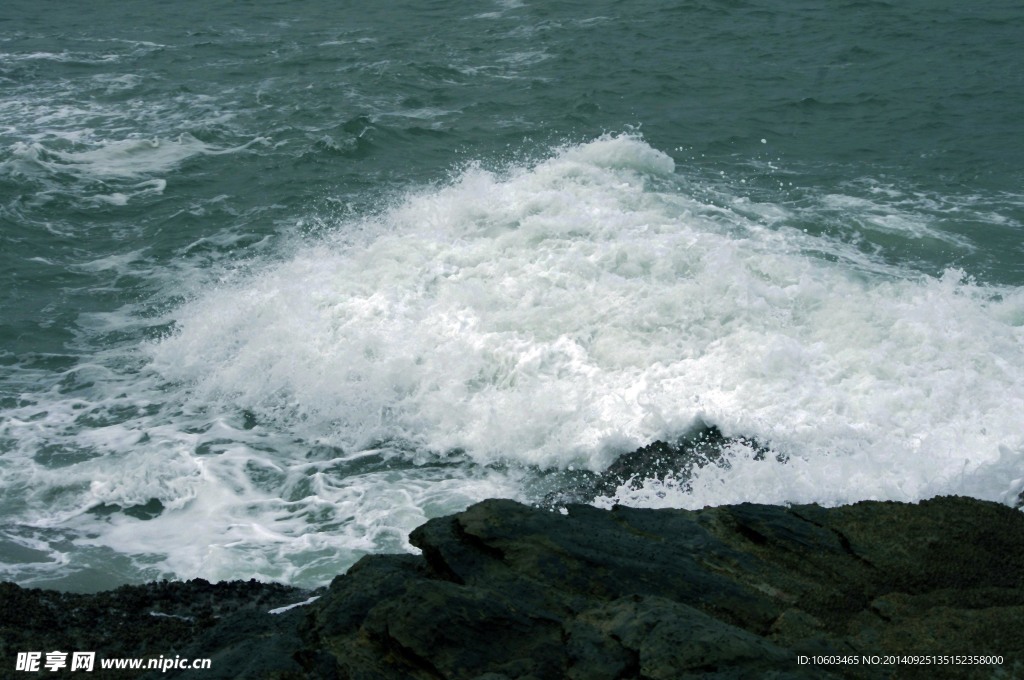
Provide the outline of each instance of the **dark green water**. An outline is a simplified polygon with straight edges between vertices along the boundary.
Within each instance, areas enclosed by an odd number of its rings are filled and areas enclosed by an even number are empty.
[[[85,590],[161,576],[258,577],[319,584],[366,552],[406,549],[405,534],[423,520],[493,495],[532,499],[554,469],[604,467],[617,452],[684,431],[699,419],[769,443],[791,462],[764,462],[739,449],[728,467],[709,467],[692,486],[654,485],[620,502],[687,507],[741,500],[846,502],[863,498],[913,499],[954,492],[1011,502],[1024,486],[1024,246],[1024,69],[1024,7],[1011,2],[591,2],[327,3],[92,3],[73,7],[12,0],[0,10],[0,556],[7,579]]]

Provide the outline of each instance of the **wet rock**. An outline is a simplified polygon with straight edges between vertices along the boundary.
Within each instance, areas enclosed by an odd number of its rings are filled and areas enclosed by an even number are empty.
[[[569,508],[567,516],[501,500],[487,501],[454,516],[432,520],[411,534],[423,557],[369,557],[335,582],[311,614],[303,635],[307,645],[333,655],[339,678],[481,678],[893,677],[990,677],[994,667],[881,665],[863,663],[867,655],[1002,655],[1008,673],[1024,660],[1024,632],[1010,622],[1024,616],[1024,515],[1005,506],[962,498],[942,498],[918,504],[866,503],[831,510],[812,506],[779,507],[747,504],[699,511]],[[800,665],[799,656],[857,659],[856,665]]]
[[[755,440],[745,437],[727,437],[715,426],[702,423],[672,441],[658,441],[618,457],[606,470],[600,473],[585,471],[565,471],[551,475],[559,485],[558,489],[547,494],[537,505],[547,508],[556,508],[575,503],[589,503],[599,496],[614,497],[620,487],[635,489],[652,480],[664,481],[670,478],[685,491],[693,474],[706,465],[728,466],[727,450],[734,445],[753,449],[756,460],[772,454],[781,461],[786,458],[779,454],[773,454],[764,446]]]
[[[28,649],[95,649],[103,656],[180,655],[213,659],[211,670],[158,674],[149,677],[258,678],[535,680],[649,680],[673,678],[1017,678],[1024,666],[1024,514],[1006,506],[964,498],[939,498],[916,504],[865,502],[845,507],[736,505],[694,511],[568,506],[564,514],[504,500],[487,500],[455,515],[429,521],[410,536],[422,555],[368,555],[332,583],[317,600],[273,616],[268,609],[307,600],[308,593],[262,584],[157,584],[82,597],[0,586],[0,645],[5,670],[13,668],[13,652]],[[977,664],[884,662],[891,655],[947,660],[953,655],[996,656],[1002,662]],[[157,606],[164,617],[147,616]]]

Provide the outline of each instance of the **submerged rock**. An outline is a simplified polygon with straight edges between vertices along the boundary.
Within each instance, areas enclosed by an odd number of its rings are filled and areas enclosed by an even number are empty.
[[[787,507],[746,504],[693,511],[569,506],[564,514],[504,500],[484,501],[458,514],[429,521],[410,536],[422,555],[376,555],[363,558],[313,601],[272,616],[269,603],[222,612],[210,625],[145,643],[148,653],[212,658],[211,670],[158,674],[151,677],[243,678],[568,679],[907,677],[1017,677],[1024,668],[1024,514],[1002,505],[964,498],[938,498],[915,505],[874,501],[828,509],[812,505]],[[39,606],[49,594],[8,585],[0,590],[4,669],[13,668],[12,651],[32,642],[46,624],[19,611]],[[133,598],[132,590],[121,589],[92,597]],[[307,595],[292,591],[277,599],[307,602]],[[100,616],[92,626],[102,629],[115,624]],[[46,639],[60,646],[60,635],[51,631]],[[183,605],[170,613],[194,611]]]

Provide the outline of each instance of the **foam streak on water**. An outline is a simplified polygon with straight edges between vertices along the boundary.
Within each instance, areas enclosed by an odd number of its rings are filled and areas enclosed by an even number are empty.
[[[86,388],[54,388],[51,401],[12,410],[0,432],[21,454],[2,459],[9,488],[21,499],[21,528],[8,539],[39,550],[39,532],[56,532],[79,548],[133,555],[148,573],[217,578],[256,576],[319,584],[364,551],[408,548],[404,534],[423,520],[489,496],[523,496],[527,471],[578,466],[600,471],[618,453],[685,430],[699,420],[757,440],[789,458],[786,464],[736,445],[727,465],[701,469],[689,491],[671,480],[620,493],[623,503],[693,507],[739,501],[840,503],[868,498],[913,500],[947,492],[1010,502],[1023,488],[1024,292],[977,284],[953,268],[934,278],[879,261],[850,245],[788,226],[798,218],[786,205],[756,205],[738,195],[708,203],[671,159],[635,136],[610,136],[561,149],[542,163],[493,172],[471,164],[450,183],[413,192],[374,216],[344,223],[247,276],[208,288],[168,315],[174,331],[135,354],[132,371],[80,365],[72,376]],[[40,462],[38,449],[60,442],[65,460]],[[93,414],[95,425],[81,428],[82,413]],[[114,505],[136,511],[104,513]]]

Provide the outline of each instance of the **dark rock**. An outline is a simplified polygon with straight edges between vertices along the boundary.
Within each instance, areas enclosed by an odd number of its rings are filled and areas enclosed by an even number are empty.
[[[14,673],[18,652],[97,651],[96,668],[87,677],[104,678],[138,678],[142,673],[123,670],[102,671],[99,667],[99,658],[173,658],[177,655],[189,657],[185,650],[198,639],[215,639],[225,628],[219,624],[228,619],[266,619],[268,624],[278,624],[277,618],[265,614],[270,609],[306,599],[306,591],[281,585],[244,581],[212,583],[199,578],[185,582],[156,582],[139,586],[124,586],[111,591],[88,595],[22,588],[10,583],[0,583],[0,677],[34,677],[31,673]],[[48,678],[82,677],[82,671],[72,673],[67,667],[55,672],[42,671]],[[220,677],[203,670],[209,678]]]
[[[411,539],[424,553],[418,565],[410,558],[369,557],[336,581],[310,614],[305,643],[336,657],[338,678],[574,678],[791,677],[991,677],[993,666],[867,665],[865,655],[1002,655],[1008,678],[1024,659],[1024,632],[1010,621],[1024,619],[1024,515],[1005,506],[962,498],[942,498],[918,504],[866,503],[831,510],[808,505],[789,508],[747,504],[695,512],[570,506],[567,516],[501,500],[482,502],[455,516],[433,520],[413,532]],[[799,655],[856,658],[857,665],[799,665]]]
[[[609,493],[621,485],[646,479],[664,480],[669,475],[685,479],[690,477],[694,469],[721,460],[724,447],[734,440],[724,436],[716,426],[701,425],[672,442],[656,441],[635,451],[621,455],[602,473],[598,491]]]
[[[410,536],[423,555],[367,556],[334,581],[316,602],[271,616],[267,609],[304,600],[309,594],[263,584],[156,584],[85,597],[29,590],[6,584],[0,587],[0,650],[4,655],[0,675],[13,667],[13,652],[31,649],[96,649],[101,657],[155,655],[212,658],[211,670],[151,675],[182,678],[547,680],[649,680],[674,678],[960,678],[1019,677],[1024,669],[1024,516],[1010,507],[965,498],[939,498],[917,504],[866,502],[844,507],[737,505],[693,511],[568,506],[564,514],[501,500],[484,501],[456,515],[429,521]],[[1001,656],[1001,665],[867,663],[875,656],[908,655],[936,660],[953,655]],[[146,616],[155,607],[179,618]],[[814,659],[845,659],[848,664],[818,662]]]
[[[733,445],[741,445],[754,450],[754,459],[762,459],[771,453],[769,449],[755,440],[745,437],[726,437],[716,426],[702,423],[669,442],[659,440],[639,449],[621,455],[601,474],[585,471],[567,471],[550,475],[559,485],[558,489],[547,494],[537,505],[547,508],[557,508],[576,503],[589,503],[599,496],[613,496],[621,486],[636,490],[650,480],[663,481],[671,477],[684,491],[689,489],[689,481],[697,470],[707,465],[729,466],[726,450]],[[774,454],[778,460],[785,461],[785,455]]]

